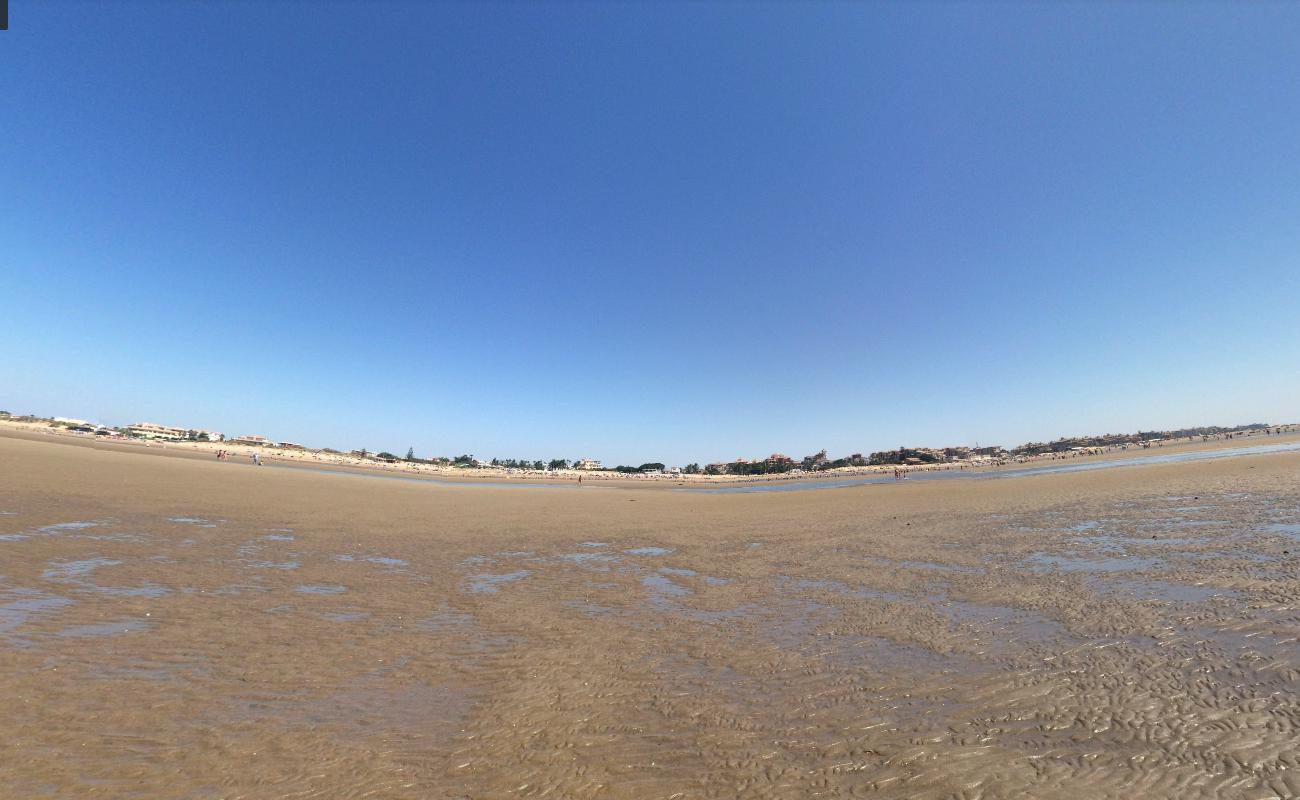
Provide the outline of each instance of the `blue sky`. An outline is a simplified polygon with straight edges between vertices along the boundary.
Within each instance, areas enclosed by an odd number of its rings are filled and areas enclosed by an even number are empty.
[[[1155,4],[731,4],[39,3],[14,0],[0,43],[0,408],[93,418],[114,424],[145,420],[335,446],[439,454],[679,463],[788,452],[864,452],[907,444],[1016,443],[1055,435],[1300,418],[1300,60],[1294,56],[1300,6]]]

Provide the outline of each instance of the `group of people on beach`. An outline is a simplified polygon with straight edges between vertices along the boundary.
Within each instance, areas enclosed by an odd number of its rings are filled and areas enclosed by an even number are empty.
[[[218,449],[216,453],[217,460],[228,460],[232,455],[230,451],[222,449]],[[249,458],[253,464],[261,467],[262,463],[259,453],[252,453]]]

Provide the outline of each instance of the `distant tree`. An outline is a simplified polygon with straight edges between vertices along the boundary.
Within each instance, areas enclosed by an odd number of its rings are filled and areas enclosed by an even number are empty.
[[[699,474],[701,471],[700,465],[697,463],[691,463],[686,466],[682,471],[686,474]]]
[[[641,472],[656,471],[663,471],[665,467],[664,463],[656,462],[647,462],[649,463],[644,463],[637,468],[637,471]]]
[[[549,470],[567,469],[569,466],[569,462],[564,459],[554,459],[549,462],[547,466]]]
[[[545,468],[545,462],[539,460],[533,461],[532,468],[535,470],[540,471]]]
[[[405,460],[410,461],[414,461],[414,454],[413,447],[408,447],[408,451],[406,455]]]
[[[359,453],[360,458],[367,458],[369,454],[367,449],[363,447]]]
[[[717,475],[724,474],[724,470],[716,465],[711,464],[704,467],[704,473],[710,475]]]
[[[462,466],[472,466],[476,463],[472,454],[463,454],[453,458],[451,464]]]

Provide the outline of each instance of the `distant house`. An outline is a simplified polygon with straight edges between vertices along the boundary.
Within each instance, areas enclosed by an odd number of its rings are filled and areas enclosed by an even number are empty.
[[[170,441],[181,441],[187,439],[187,429],[183,429],[151,423],[143,422],[128,426],[128,431],[133,437],[147,439]]]
[[[204,430],[195,430],[188,432],[194,434],[194,438],[195,438],[212,442],[220,442],[224,440],[224,435],[220,432]]]
[[[290,442],[279,442],[277,446],[281,449],[300,450],[306,450],[307,448],[303,445]]]
[[[602,461],[587,458],[583,458],[574,463],[574,468],[580,470],[599,470],[603,469]]]
[[[246,435],[227,440],[232,444],[251,446],[257,446],[262,447],[275,444],[273,442],[261,436]]]

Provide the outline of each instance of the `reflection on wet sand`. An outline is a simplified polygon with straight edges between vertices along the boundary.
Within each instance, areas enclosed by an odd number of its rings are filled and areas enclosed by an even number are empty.
[[[1248,469],[1227,459],[1112,480],[1071,474],[1016,488],[1006,482],[933,483],[919,502],[912,487],[730,498],[641,491],[632,505],[622,493],[436,493],[364,483],[331,507],[335,477],[272,476],[273,488],[187,483],[143,456],[127,464],[162,493],[162,511],[105,488],[56,501],[12,472],[0,537],[0,682],[10,703],[0,783],[11,796],[272,797],[1084,797],[1247,798],[1300,796],[1295,747],[1300,728],[1300,558],[1294,550],[1300,515],[1292,455]],[[224,508],[200,501],[215,491],[241,500]]]

